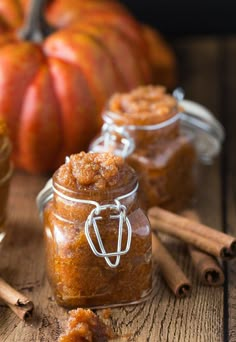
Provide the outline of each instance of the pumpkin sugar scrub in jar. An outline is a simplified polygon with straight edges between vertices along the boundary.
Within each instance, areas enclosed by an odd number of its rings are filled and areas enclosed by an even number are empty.
[[[137,88],[129,93],[121,94],[116,94],[112,96],[103,115],[104,121],[112,134],[122,133],[131,144],[127,144],[129,150],[126,157],[127,162],[135,169],[139,177],[140,187],[140,191],[143,207],[148,208],[152,206],[159,205],[170,210],[176,210],[182,207],[193,193],[195,181],[194,176],[194,169],[196,157],[195,150],[190,137],[184,135],[180,135],[179,124],[179,114],[180,110],[177,100],[172,96],[166,93],[164,87],[158,86],[147,86]],[[96,150],[96,146],[92,146],[92,150]]]
[[[78,307],[89,307],[93,308],[137,303],[146,300],[152,288],[152,266],[151,233],[148,219],[139,207],[137,196],[138,183],[134,170],[124,162],[123,158],[109,153],[81,153],[68,157],[65,164],[60,167],[53,176],[52,183],[48,183],[37,198],[39,210],[43,214],[46,246],[46,253],[48,277],[58,304],[69,308]]]
[[[10,160],[11,148],[11,144],[7,134],[7,129],[4,121],[0,117],[0,243],[4,238],[6,234],[5,224],[6,220],[6,215],[7,203],[9,191],[10,182],[12,175],[13,168]]]
[[[176,211],[183,208],[193,196],[196,184],[196,176],[197,154],[196,141],[200,142],[199,147],[204,150],[203,154],[207,152],[205,141],[209,136],[209,132],[205,128],[209,129],[210,125],[197,118],[184,114],[177,98],[167,93],[163,86],[144,86],[127,93],[113,95],[108,102],[103,115],[104,124],[102,134],[91,143],[90,148],[93,152],[110,151],[123,157],[137,172],[140,184],[140,193],[143,209],[158,205],[166,209]],[[200,131],[205,133],[204,139],[195,139]]]

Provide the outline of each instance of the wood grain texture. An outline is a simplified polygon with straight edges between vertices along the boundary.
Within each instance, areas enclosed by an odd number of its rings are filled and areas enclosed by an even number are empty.
[[[46,181],[45,177],[35,177],[20,173],[16,173],[13,180],[9,205],[9,233],[0,251],[1,258],[0,273],[6,280],[33,300],[36,307],[35,318],[31,325],[19,321],[9,309],[0,305],[0,342],[47,342],[56,341],[60,333],[64,329],[67,317],[67,312],[56,305],[46,278],[44,262],[42,227],[38,217],[35,202],[35,196]],[[151,298],[145,303],[134,306],[113,309],[111,318],[107,321],[121,337],[116,342],[130,341],[139,342],[196,342],[200,341],[217,342],[223,340],[223,288],[214,289],[200,285],[187,253],[186,246],[173,239],[165,238],[166,244],[186,274],[193,282],[192,297],[180,300],[175,298],[166,286],[159,274],[158,269],[154,265],[154,288]],[[187,97],[203,103],[216,113],[219,109],[219,99],[220,89],[218,76],[219,54],[219,42],[213,39],[193,39],[187,38],[177,40],[175,44],[180,60],[182,79],[181,85],[186,89]],[[221,230],[221,209],[219,160],[213,167],[200,167],[199,189],[196,204],[203,222]],[[236,280],[231,279],[236,285]]]
[[[235,156],[236,140],[235,129],[236,131],[236,118],[235,114],[236,108],[236,102],[235,98],[236,90],[236,62],[235,64],[236,56],[236,41],[235,37],[228,37],[224,42],[222,49],[223,49],[224,58],[222,72],[224,98],[222,102],[222,110],[224,111],[223,120],[227,130],[227,138],[225,146],[224,170],[225,194],[225,230],[231,234],[236,236],[236,160]],[[229,341],[233,342],[236,341],[236,262],[235,260],[228,263],[228,284],[226,293],[227,297],[228,313],[228,327]]]
[[[236,341],[236,261],[232,259],[232,261],[228,263],[228,282],[227,291],[226,295],[228,296],[227,300],[228,312],[228,329],[229,341],[233,342]],[[235,202],[234,195],[231,188],[229,186],[229,191],[227,199],[227,229],[229,233],[236,235],[236,207]]]

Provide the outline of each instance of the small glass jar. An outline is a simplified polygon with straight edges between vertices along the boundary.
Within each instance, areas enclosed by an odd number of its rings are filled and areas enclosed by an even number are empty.
[[[101,135],[91,143],[90,150],[95,152],[110,151],[125,158],[128,163],[135,169],[139,177],[142,206],[146,209],[158,205],[166,209],[176,211],[182,209],[193,196],[196,185],[196,167],[199,153],[202,158],[209,162],[215,150],[208,153],[213,137],[209,135],[209,126],[202,119],[182,113],[183,108],[177,99],[173,96],[166,94],[163,87],[148,86],[139,88],[128,94],[117,94],[111,98],[103,114],[104,125]],[[181,97],[181,91],[175,93],[175,97]],[[198,138],[199,130],[203,133],[199,142]],[[208,146],[206,142],[206,136],[208,140]]]
[[[5,124],[0,119],[0,244],[4,238],[6,234],[5,224],[6,220],[6,213],[10,182],[12,175],[13,168],[10,160],[11,150],[12,150],[10,141],[7,135]]]
[[[148,219],[139,207],[137,196],[138,183],[135,172],[129,166],[126,170],[130,175],[129,183],[101,191],[97,190],[80,189],[76,191],[61,185],[58,175],[59,170],[54,174],[52,182],[50,181],[37,198],[39,210],[43,214],[46,246],[47,266],[48,277],[58,304],[69,308],[80,307],[92,307],[92,308],[117,306],[137,303],[146,300],[152,288],[152,266],[151,233]]]

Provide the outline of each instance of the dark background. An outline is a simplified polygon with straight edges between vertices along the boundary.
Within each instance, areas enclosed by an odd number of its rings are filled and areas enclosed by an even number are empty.
[[[122,0],[137,17],[144,22],[151,24],[159,29],[168,35],[199,34],[229,34],[236,33],[236,0],[204,0],[148,0],[144,1],[138,0]]]

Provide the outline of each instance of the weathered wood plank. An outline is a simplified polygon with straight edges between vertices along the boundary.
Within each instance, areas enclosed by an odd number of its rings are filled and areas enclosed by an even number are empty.
[[[32,298],[36,306],[36,318],[32,326],[19,321],[8,309],[2,306],[0,308],[0,334],[2,342],[27,342],[32,341],[47,342],[56,341],[65,324],[67,314],[65,310],[58,307],[54,301],[45,275],[42,230],[34,203],[36,194],[46,179],[17,173],[14,178],[9,206],[9,234],[1,250],[0,274],[7,280]],[[155,281],[153,294],[145,304],[117,309],[113,309],[110,323],[118,334],[125,336],[128,341],[146,342],[173,341],[179,342],[210,341],[222,341],[223,333],[223,288],[214,289],[198,285],[198,280],[187,255],[185,246],[172,240],[168,240],[171,251],[193,282],[193,292],[190,298],[178,300],[172,295],[155,269]],[[179,39],[175,45],[180,58],[181,68],[183,77],[181,85],[185,87],[188,98],[194,99],[207,105],[213,112],[217,112],[219,107],[219,80],[217,75],[219,60],[219,45],[217,41],[209,39]],[[197,206],[204,222],[220,228],[221,224],[221,212],[219,163],[209,168],[201,168],[202,175],[200,182]],[[117,342],[125,340],[121,337]]]
[[[228,263],[228,282],[227,291],[226,295],[228,296],[227,301],[228,299],[228,323],[229,341],[233,342],[236,341],[236,262],[235,260]],[[236,236],[236,210],[235,199],[231,188],[229,187],[229,191],[227,199],[227,231],[232,235]]]
[[[233,235],[236,236],[236,176],[235,178],[236,170],[236,160],[235,156],[236,138],[235,132],[236,126],[236,119],[235,115],[236,107],[235,97],[236,89],[236,66],[235,62],[236,58],[236,37],[230,37],[225,39],[223,48],[226,62],[224,65],[224,70],[225,75],[224,82],[224,101],[222,102],[223,118],[227,131],[227,139],[225,149],[226,157],[224,161],[225,162],[224,169],[225,185],[227,186],[225,194],[226,195],[225,218],[226,230]],[[228,265],[228,285],[227,289],[228,301],[228,319],[229,341],[236,341],[236,261],[231,261]]]

